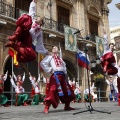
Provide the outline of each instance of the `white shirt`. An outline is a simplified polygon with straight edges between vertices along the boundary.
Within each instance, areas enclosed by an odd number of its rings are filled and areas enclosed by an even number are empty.
[[[3,83],[6,81],[7,77],[7,73],[2,77],[1,81],[2,79]]]
[[[56,71],[62,71],[66,74],[67,74],[66,67],[66,65],[64,61],[60,58],[62,63],[62,65],[61,63],[58,67],[56,64],[54,59],[52,55],[48,55],[41,61],[40,65],[45,72],[48,73],[52,72],[53,70],[53,72]]]
[[[15,80],[15,81],[19,81],[18,80],[15,74],[13,76]],[[24,82],[25,78],[25,74],[24,74],[21,81]]]
[[[74,94],[76,95],[81,93],[80,88],[76,87],[75,91],[74,89]]]
[[[35,21],[36,9],[36,4],[33,0],[30,4],[29,10],[29,14],[31,17],[33,22],[34,19]]]
[[[31,83],[33,86],[35,90],[35,93],[40,93],[40,90],[38,85],[36,85],[36,83],[34,79],[33,79],[31,75],[29,78],[31,82]],[[38,84],[40,81],[40,74],[39,74],[37,82]]]
[[[11,77],[11,81],[10,79],[12,85],[15,89],[15,91],[17,94],[20,93],[24,93],[25,91],[23,87],[21,86],[18,87],[18,85],[17,87],[13,80]]]
[[[42,54],[45,54],[49,51],[45,49],[43,42],[43,33],[39,24],[38,24],[34,21],[30,30],[29,31],[32,37],[32,42],[34,45],[35,47],[36,45],[35,49],[36,51]]]

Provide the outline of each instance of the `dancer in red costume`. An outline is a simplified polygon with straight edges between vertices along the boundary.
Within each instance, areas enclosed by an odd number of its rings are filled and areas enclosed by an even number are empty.
[[[116,67],[115,68],[116,62],[115,58],[113,54],[114,46],[115,46],[114,43],[110,43],[108,46],[108,39],[106,34],[104,31],[104,53],[102,57],[101,58],[103,70],[105,74],[109,75],[113,75],[117,74],[118,71]]]
[[[44,113],[48,113],[50,105],[54,106],[53,107],[53,108],[57,108],[57,107],[59,103],[59,98],[61,102],[65,104],[64,110],[73,110],[75,109],[70,107],[70,102],[74,100],[75,98],[74,91],[73,91],[68,83],[68,81],[66,81],[66,74],[67,74],[65,62],[59,57],[58,53],[59,51],[58,52],[58,47],[54,46],[52,50],[52,55],[48,55],[42,60],[40,64],[42,68],[45,72],[50,73],[52,74],[50,78],[49,88],[49,92],[46,96],[44,100],[45,102],[45,104]]]
[[[4,46],[7,47],[11,47],[18,52],[17,57],[17,61],[20,62],[28,62],[32,61],[36,58],[36,54],[32,48],[32,38],[29,32],[30,28],[31,30],[32,21],[31,16],[27,15],[28,14],[23,14],[21,17],[20,16],[16,22],[16,27],[17,25],[15,32],[13,36],[9,36],[8,38],[10,41]]]

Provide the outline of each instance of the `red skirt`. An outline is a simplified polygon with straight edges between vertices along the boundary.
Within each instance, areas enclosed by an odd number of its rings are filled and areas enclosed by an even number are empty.
[[[61,102],[64,103],[69,103],[75,99],[74,91],[72,90],[69,84],[68,85],[69,88],[71,92],[71,95],[68,95],[68,90],[66,86],[66,83],[64,75],[58,75],[58,78],[60,82],[62,89],[62,90],[64,94],[64,96],[58,96],[57,84],[55,78],[53,74],[50,79],[49,88],[49,92],[46,96],[44,100],[44,101],[49,103],[52,104],[53,108],[57,108],[57,107],[59,103],[59,98]]]

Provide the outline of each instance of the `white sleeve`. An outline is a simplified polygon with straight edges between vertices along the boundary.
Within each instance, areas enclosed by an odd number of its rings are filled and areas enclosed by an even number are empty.
[[[91,89],[92,91],[94,88],[94,84],[93,82]]]
[[[16,82],[17,80],[17,78],[15,74],[13,76],[15,80]]]
[[[22,82],[24,82],[25,78],[25,73],[22,78]]]
[[[62,59],[63,63],[64,73],[67,74],[66,65],[66,64]]]
[[[3,81],[6,81],[7,77],[7,72],[3,77]]]
[[[40,63],[40,65],[42,68],[46,73],[50,73],[52,71],[52,67],[49,65],[52,58],[53,57],[49,55],[45,57]]]
[[[30,3],[29,12],[30,17],[31,15],[32,21],[35,19],[36,9],[36,3],[35,2],[32,2]]]
[[[43,82],[46,83],[46,79],[47,78],[43,77]]]
[[[39,53],[44,54],[45,54],[49,51],[44,47],[43,40],[43,33],[41,29],[39,37],[37,38],[37,42],[35,50]]]
[[[14,82],[12,77],[10,80],[13,87],[16,88],[17,87]]]
[[[106,79],[105,83],[106,81],[109,86],[110,84],[109,80]]]
[[[40,75],[39,73],[37,82],[39,83],[40,81]]]

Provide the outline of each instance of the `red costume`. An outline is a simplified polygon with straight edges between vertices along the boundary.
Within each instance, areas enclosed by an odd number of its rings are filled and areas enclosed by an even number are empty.
[[[11,41],[4,46],[7,47],[11,47],[13,48],[18,52],[17,57],[17,61],[20,62],[28,62],[32,61],[36,58],[36,54],[32,48],[32,38],[29,32],[30,28],[31,30],[32,21],[31,16],[27,15],[28,14],[24,14],[20,17],[19,17],[16,23],[17,26],[15,32],[13,36],[9,36],[8,39]]]
[[[49,88],[49,94],[48,92],[44,100],[48,105],[49,107],[52,103],[53,108],[57,108],[57,107],[59,103],[59,98],[61,102],[64,103],[65,103],[66,107],[69,107],[70,102],[74,100],[75,98],[74,92],[70,86],[69,84],[69,86],[70,92],[71,90],[71,95],[68,95],[67,88],[66,89],[66,84],[64,75],[58,75],[59,80],[62,87],[62,88],[64,95],[65,96],[58,96],[57,90],[58,92],[55,76],[54,78],[54,74],[53,74],[50,79]]]
[[[58,50],[56,46],[54,46],[52,50],[54,54],[53,55],[49,55],[44,58],[41,62],[40,64],[43,70],[47,73],[49,73],[53,71],[54,74],[51,75],[49,83],[49,88],[48,92],[49,91],[44,100],[45,104],[44,113],[48,113],[48,111],[51,104],[54,107],[52,108],[57,108],[58,104],[59,104],[59,100],[63,103],[65,104],[64,110],[73,110],[75,109],[70,107],[70,102],[74,100],[75,98],[74,92],[66,80],[65,76],[67,73],[66,69],[66,65],[64,61],[60,58],[56,52]]]
[[[118,71],[116,67],[115,68],[116,61],[112,51],[109,45],[108,44],[108,38],[106,33],[104,30],[104,53],[102,57],[101,58],[102,61],[101,61],[103,69],[103,72],[107,73],[109,75],[113,75],[117,74]]]
[[[102,63],[103,71],[109,75],[113,75],[117,74],[118,70],[114,65],[116,62],[115,58],[113,54],[113,52],[110,52],[106,53],[106,54],[102,56]]]

